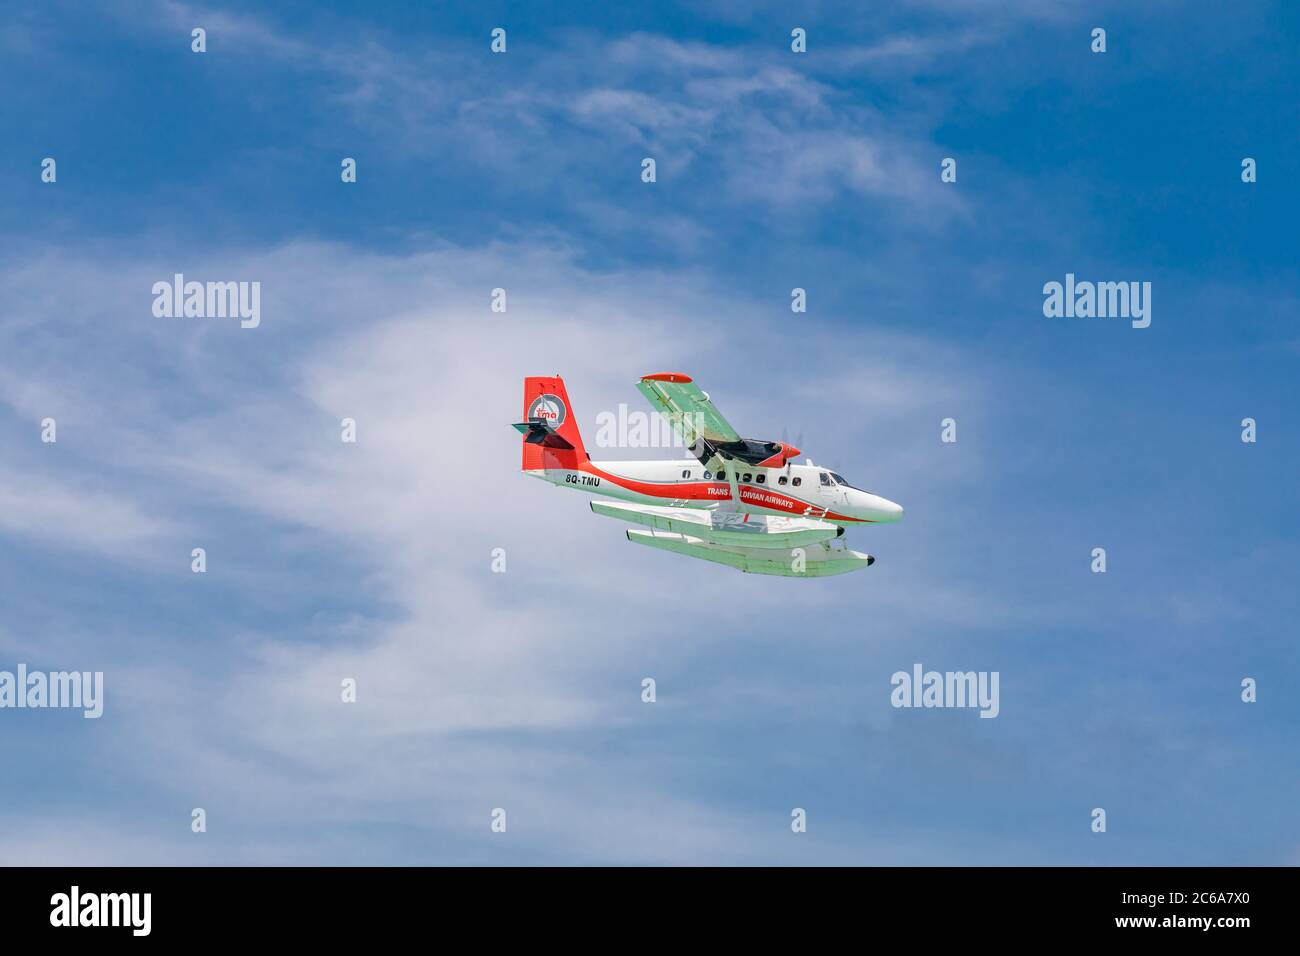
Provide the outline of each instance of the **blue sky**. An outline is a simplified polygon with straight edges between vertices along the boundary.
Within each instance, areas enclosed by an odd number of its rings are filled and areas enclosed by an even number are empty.
[[[0,666],[105,671],[105,714],[0,710],[0,863],[468,863],[1293,864],[1300,860],[1297,675],[1297,213],[1300,23],[1287,5],[937,3],[814,4],[323,5],[51,4],[6,12],[0,31],[5,208],[0,231]],[[879,558],[868,572],[822,580],[772,580],[631,547],[587,502],[519,475],[516,421],[523,375],[562,371],[589,442],[600,411],[644,407],[632,383],[657,369],[692,373],[744,435],[799,437],[806,453],[908,509],[901,525],[853,532],[850,544]],[[174,275],[262,283],[262,325],[152,316],[152,284]],[[891,708],[890,674],[924,667],[1001,673],[1001,714]],[[1044,317],[1042,287],[1065,277],[1152,283],[1152,324]],[[358,443],[339,442],[340,418],[358,420]],[[808,289],[808,313],[790,312],[791,288]],[[208,573],[190,573],[191,548],[207,549]],[[1089,572],[1092,548],[1107,548],[1107,574]],[[789,51],[794,26],[808,30],[808,54]],[[342,157],[357,158],[358,182],[340,183]],[[494,287],[508,289],[508,313],[487,308]],[[490,573],[491,548],[506,548],[508,572]],[[191,28],[206,28],[208,53],[190,52]],[[506,55],[487,48],[495,26],[508,30]],[[357,703],[339,702],[343,677],[358,680]],[[942,158],[957,158],[957,183],[939,181]],[[958,420],[958,442],[938,441],[943,418]],[[508,810],[508,832],[489,831],[492,808]],[[207,810],[208,832],[190,832],[191,808]],[[790,832],[793,807],[808,810],[808,832]],[[1241,182],[1242,157],[1258,161],[1258,183]],[[39,441],[44,417],[58,421],[58,443]],[[1239,440],[1245,416],[1258,420],[1258,443]],[[1090,832],[1092,808],[1107,809],[1107,833]],[[658,182],[640,182],[644,156],[657,159]],[[1239,700],[1246,676],[1258,680],[1258,703]],[[57,183],[40,182],[45,156],[57,159]],[[1096,26],[1107,29],[1107,53],[1088,49]],[[657,680],[657,703],[640,702],[645,676]]]

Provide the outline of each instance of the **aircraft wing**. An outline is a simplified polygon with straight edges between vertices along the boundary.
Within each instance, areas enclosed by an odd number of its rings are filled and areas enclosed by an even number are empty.
[[[740,442],[742,438],[718,411],[709,398],[688,376],[678,373],[658,373],[644,376],[637,384],[637,388],[650,402],[653,407],[664,415],[687,445],[694,445],[701,437],[712,445]]]

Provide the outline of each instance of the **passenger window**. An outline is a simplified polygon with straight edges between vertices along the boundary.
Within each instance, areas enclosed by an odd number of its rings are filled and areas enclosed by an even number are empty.
[[[682,478],[689,479],[690,475],[690,470],[683,470],[682,474]]]
[[[792,482],[793,486],[797,487],[801,485],[801,481],[802,481],[801,477],[793,477]]]
[[[822,472],[820,475],[820,482],[822,486],[826,486],[828,487],[832,485],[832,482],[830,478],[828,473]]]
[[[778,479],[778,485],[786,485],[788,480],[786,476],[780,476]]]
[[[703,473],[703,477],[705,480],[709,480],[713,477],[707,469]]]
[[[761,473],[757,475],[756,481],[759,485],[765,483],[765,475]]]
[[[751,482],[752,478],[752,473],[744,473],[741,479],[745,483]]]
[[[716,476],[718,480],[726,480],[726,474],[725,470],[718,472]]]

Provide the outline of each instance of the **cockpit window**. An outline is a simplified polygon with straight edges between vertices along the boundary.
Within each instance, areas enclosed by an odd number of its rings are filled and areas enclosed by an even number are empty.
[[[822,486],[831,486],[833,483],[828,472],[820,472],[820,482]]]
[[[835,482],[846,487],[854,488],[857,486],[852,486],[847,480],[837,473],[831,473],[831,476]]]

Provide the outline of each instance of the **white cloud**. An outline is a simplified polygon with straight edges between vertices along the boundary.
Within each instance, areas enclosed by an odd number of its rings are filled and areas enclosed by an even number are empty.
[[[675,795],[658,775],[631,771],[629,791],[600,778],[590,757],[565,747],[563,735],[633,727],[647,718],[638,697],[645,647],[686,662],[701,651],[699,629],[660,626],[663,609],[709,606],[723,587],[774,623],[805,604],[846,601],[844,591],[798,596],[721,568],[696,568],[628,547],[618,526],[590,515],[586,499],[520,475],[516,420],[524,374],[561,371],[587,429],[600,409],[632,401],[635,377],[662,367],[698,371],[731,417],[760,427],[822,378],[816,355],[782,357],[788,389],[754,388],[753,360],[737,364],[732,329],[753,323],[756,305],[701,278],[644,271],[596,275],[576,267],[563,247],[520,245],[387,257],[321,244],[293,244],[259,255],[196,257],[194,275],[260,276],[264,290],[261,329],[151,317],[147,293],[159,266],[124,254],[90,261],[32,259],[15,267],[14,295],[57,282],[63,294],[35,323],[0,335],[0,379],[12,408],[31,383],[32,354],[62,359],[38,365],[42,389],[102,395],[91,436],[70,445],[77,456],[64,484],[111,464],[95,493],[78,501],[49,484],[19,502],[7,525],[56,548],[70,544],[66,529],[79,527],[92,546],[126,540],[187,554],[169,539],[182,524],[198,535],[219,514],[247,515],[273,555],[278,541],[302,537],[364,569],[353,602],[361,614],[318,626],[312,640],[271,631],[234,633],[220,673],[192,675],[169,634],[158,635],[155,653],[122,659],[111,675],[121,757],[160,788],[238,802],[251,820],[310,819],[312,796],[326,787],[350,813],[371,817],[387,795],[441,805],[429,827],[473,834],[485,803],[573,818],[594,800],[611,822],[584,837],[548,824],[528,838],[572,858],[698,861],[748,859],[742,825],[719,829],[711,810]],[[947,353],[937,368],[882,374],[856,404],[851,382],[829,383],[831,400],[906,426],[917,396],[941,377],[958,390]],[[252,596],[278,558],[222,579]],[[136,352],[150,361],[118,384],[114,352]],[[487,293],[498,284],[509,288],[509,313],[490,313]],[[866,351],[871,331],[838,334],[845,352]],[[893,336],[888,347],[917,361],[922,344]],[[358,679],[359,703],[340,703],[340,680]],[[488,570],[493,546],[508,548],[507,574]],[[342,417],[357,419],[358,444],[338,440]],[[572,775],[593,776],[593,793],[570,793]]]

